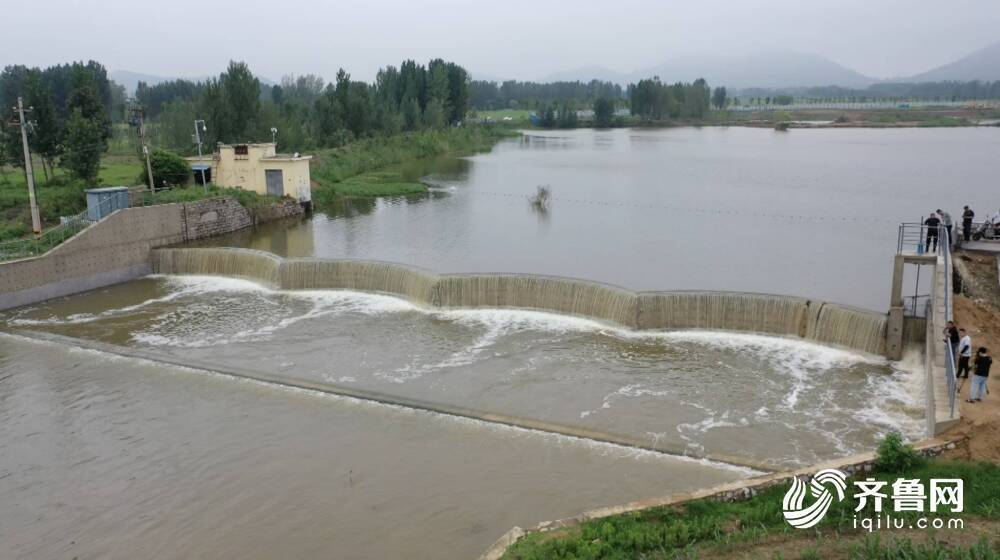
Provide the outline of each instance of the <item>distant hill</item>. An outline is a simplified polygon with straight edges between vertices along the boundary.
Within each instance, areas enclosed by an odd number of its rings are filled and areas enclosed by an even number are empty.
[[[906,78],[893,81],[924,82],[947,81],[969,81],[973,80],[992,81],[1000,80],[1000,41],[947,64],[936,68],[929,71]]]
[[[124,70],[109,71],[109,78],[115,82],[125,87],[128,94],[131,95],[135,92],[138,82],[143,81],[152,86],[163,82],[182,79],[198,82],[207,80],[209,76],[186,77],[168,76],[159,76]],[[261,83],[266,86],[274,85],[275,82],[267,78],[257,76]]]
[[[697,56],[676,58],[659,65],[632,73],[631,81],[658,75],[665,82],[688,81],[703,78],[712,86],[725,86],[731,88],[759,87],[764,88],[780,88],[837,85],[844,87],[865,87],[875,82],[873,78],[866,76],[818,55],[789,52],[771,52],[754,55],[730,56]]]
[[[164,82],[177,79],[173,77],[156,76],[127,70],[117,70],[109,72],[109,78],[115,82],[125,87],[128,94],[131,95],[135,92],[138,82],[143,81],[150,85],[154,85]]]
[[[545,76],[541,81],[588,81],[595,79],[625,84],[658,75],[665,82],[692,81],[703,77],[712,87],[722,85],[732,88],[758,87],[765,88],[800,87],[835,85],[846,87],[865,87],[877,81],[821,56],[788,52],[772,52],[755,55],[725,56],[689,56],[677,57],[655,66],[626,73],[619,72],[600,66],[586,66]]]
[[[597,80],[618,83],[623,85],[629,81],[629,76],[604,67],[593,65],[581,67],[566,71],[554,73],[548,75],[538,81],[543,83],[547,83],[565,81],[571,82],[576,81],[588,82],[595,79]]]

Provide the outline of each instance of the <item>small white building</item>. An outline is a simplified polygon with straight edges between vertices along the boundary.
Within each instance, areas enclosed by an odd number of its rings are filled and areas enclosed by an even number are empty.
[[[223,187],[244,189],[264,195],[286,196],[305,204],[311,203],[311,189],[309,163],[313,156],[296,154],[277,154],[275,143],[250,143],[246,144],[219,144],[215,153],[210,156],[193,157],[187,158],[196,172],[203,166],[208,166],[209,171],[208,180],[215,184]]]

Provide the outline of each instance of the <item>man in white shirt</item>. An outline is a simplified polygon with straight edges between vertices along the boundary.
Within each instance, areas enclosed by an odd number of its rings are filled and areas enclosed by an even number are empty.
[[[968,378],[970,367],[970,361],[972,354],[972,346],[971,337],[966,333],[965,329],[959,329],[960,339],[958,347],[958,366],[956,376],[958,378]]]

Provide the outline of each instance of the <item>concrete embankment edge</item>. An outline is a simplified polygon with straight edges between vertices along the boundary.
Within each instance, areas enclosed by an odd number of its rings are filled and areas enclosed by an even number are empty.
[[[161,364],[186,368],[269,385],[309,391],[468,419],[533,431],[598,442],[659,453],[687,460],[701,460],[717,463],[721,466],[739,467],[761,472],[774,472],[775,466],[747,458],[713,453],[695,456],[690,454],[681,446],[657,444],[628,436],[487,411],[399,396],[350,387],[270,374],[193,359],[184,359],[151,351],[43,332],[18,330],[14,331],[0,331],[7,335],[63,345]]]
[[[665,497],[637,501],[617,506],[605,507],[587,511],[575,517],[543,522],[530,529],[515,527],[503,535],[480,556],[478,560],[500,560],[509,548],[527,535],[570,527],[592,520],[658,507],[677,505],[696,500],[711,499],[727,502],[744,501],[771,487],[787,482],[793,477],[808,481],[813,474],[825,469],[838,469],[848,475],[871,472],[874,467],[875,453],[865,453],[784,472],[772,473],[757,477],[722,484],[689,492],[676,494]],[[916,443],[913,447],[926,456],[932,457],[954,448],[966,438],[957,437],[952,439],[932,438]]]

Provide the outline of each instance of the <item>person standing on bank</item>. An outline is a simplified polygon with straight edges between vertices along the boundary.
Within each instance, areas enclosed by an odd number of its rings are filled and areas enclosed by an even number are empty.
[[[973,221],[975,214],[973,210],[967,205],[964,208],[962,217],[963,235],[963,240],[967,242],[971,240],[971,233]]]
[[[968,378],[970,370],[970,362],[972,355],[971,337],[966,332],[964,328],[958,330],[961,336],[958,348],[958,365],[956,374],[956,378]]]
[[[943,243],[948,243],[949,248],[953,242],[953,231],[952,227],[953,223],[951,218],[950,213],[944,211],[940,209],[937,209],[936,214],[939,216],[942,223],[946,229],[948,234],[946,240],[942,240]]]
[[[986,384],[988,377],[992,359],[988,354],[987,348],[979,347],[975,362],[975,370],[969,395],[967,402],[972,403],[981,401],[986,392]]]
[[[926,235],[925,250],[928,252],[936,252],[938,243],[938,229],[940,225],[940,220],[933,211],[930,216],[923,222],[927,230]]]
[[[944,340],[949,343],[949,346],[951,350],[952,360],[956,355],[960,340],[960,335],[958,329],[953,321],[948,321],[943,333],[945,336]]]

